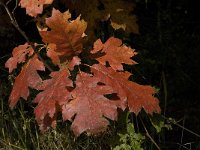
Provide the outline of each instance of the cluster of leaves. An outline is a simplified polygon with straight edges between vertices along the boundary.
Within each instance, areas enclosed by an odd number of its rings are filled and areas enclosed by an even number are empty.
[[[79,17],[74,20],[71,19],[71,14],[67,11],[62,14],[59,10],[53,9],[51,17],[45,19],[47,28],[39,30],[42,40],[45,44],[31,43],[26,43],[13,49],[12,56],[6,63],[4,67],[9,68],[10,73],[17,68],[17,64],[23,64],[20,73],[16,78],[9,99],[11,109],[15,107],[20,98],[27,99],[30,94],[29,87],[39,91],[34,100],[37,105],[34,111],[38,125],[39,124],[41,131],[45,131],[50,127],[56,128],[56,120],[59,113],[61,113],[63,121],[72,121],[71,129],[77,137],[84,132],[88,134],[97,134],[105,130],[109,124],[109,120],[117,120],[118,113],[118,109],[124,110],[127,108],[131,112],[138,114],[142,108],[151,115],[153,112],[160,113],[159,101],[153,95],[156,91],[150,86],[146,86],[135,83],[128,80],[130,73],[124,70],[123,64],[133,65],[137,63],[130,58],[137,54],[134,50],[122,44],[122,40],[112,37],[104,43],[99,39],[95,42],[92,49],[88,52],[83,50],[83,41],[85,34],[87,23]],[[26,8],[27,13],[34,16],[42,12],[43,5],[52,3],[52,0],[32,0],[33,3],[21,0],[20,5]],[[54,72],[41,58],[40,54],[43,50],[57,68]],[[37,71],[44,71],[47,67],[51,72],[48,78],[42,79]]]
[[[120,138],[120,142],[121,144],[112,149],[115,150],[143,150],[142,146],[142,142],[144,139],[144,135],[143,137],[140,133],[136,133],[136,131],[135,131],[133,123],[127,123],[127,133],[124,134],[120,133],[119,134]]]
[[[77,14],[81,14],[81,15],[88,23],[88,28],[85,33],[89,36],[89,40],[95,40],[94,31],[97,27],[99,21],[105,21],[110,20],[110,25],[115,29],[120,29],[120,28],[128,32],[139,33],[138,28],[136,15],[135,15],[131,12],[133,12],[135,7],[135,3],[132,2],[134,1],[128,0],[95,0],[91,0],[89,4],[87,0],[76,1],[68,0],[63,0],[63,4],[67,6],[68,7],[70,11],[74,12]]]
[[[110,25],[116,30],[118,29],[122,29],[129,33],[134,33],[138,34],[139,33],[136,14],[135,16],[133,12],[135,7],[135,3],[131,0],[116,0],[118,1],[112,0],[93,0],[89,2],[86,0],[60,0],[58,5],[62,5],[62,7],[66,7],[77,16],[81,14],[82,17],[87,21],[88,25],[88,27],[85,32],[89,36],[85,37],[87,38],[87,43],[90,44],[96,40],[95,32],[96,30],[100,30],[98,26],[99,22],[108,21],[109,21]],[[44,16],[48,15],[47,11],[43,15],[43,17],[38,17],[37,15],[42,13],[43,11],[43,6],[47,4],[51,4],[54,0],[31,0],[31,2],[29,2],[25,0],[20,0],[20,4],[22,8],[26,8],[26,13],[30,15],[31,16],[35,17],[37,16],[36,20],[38,24],[38,25],[43,24]],[[55,1],[55,6],[56,5],[57,1]]]

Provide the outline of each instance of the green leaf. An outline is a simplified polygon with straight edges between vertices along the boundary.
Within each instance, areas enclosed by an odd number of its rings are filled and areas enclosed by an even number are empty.
[[[150,120],[153,126],[156,130],[157,133],[160,133],[162,129],[163,128],[167,128],[168,130],[172,129],[171,125],[170,124],[166,124],[163,117],[160,115],[155,115],[152,117],[150,117]]]
[[[143,134],[137,133],[136,134],[133,123],[127,123],[126,132],[127,133],[121,133],[117,134],[120,136],[120,145],[116,146],[113,150],[143,150],[142,145],[143,142],[145,138],[145,137],[141,135]]]

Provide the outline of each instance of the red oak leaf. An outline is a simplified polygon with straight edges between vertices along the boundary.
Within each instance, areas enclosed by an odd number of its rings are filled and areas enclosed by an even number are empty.
[[[74,56],[70,62],[69,62],[68,66],[69,70],[73,70],[76,65],[80,65],[81,64],[81,60],[78,56]]]
[[[60,63],[60,60],[58,54],[55,50],[56,50],[56,45],[51,43],[51,45],[50,43],[47,47],[47,56],[51,58],[52,62],[56,65],[59,65],[60,68],[68,68],[69,70],[73,70],[74,68],[74,66],[82,64],[81,63],[81,59],[77,56],[75,56],[69,60],[63,63]]]
[[[50,125],[53,127],[55,127],[56,123],[56,116],[57,114],[60,110],[62,105],[68,102],[68,101],[71,97],[71,95],[67,88],[67,87],[71,87],[73,86],[72,81],[68,78],[69,74],[69,71],[66,69],[65,69],[55,72],[53,72],[49,75],[53,78],[43,81],[42,85],[41,83],[41,88],[43,91],[38,94],[35,99],[34,102],[38,103],[37,108],[36,106],[35,111],[36,119],[42,131],[46,131]]]
[[[159,102],[157,98],[153,97],[154,92],[155,93],[154,89],[150,86],[139,85],[139,84],[129,81],[128,80],[129,75],[130,77],[130,73],[126,72],[117,72],[111,68],[108,68],[100,64],[97,64],[91,67],[93,74],[94,72],[94,77],[97,77],[102,80],[100,81],[102,82],[109,86],[111,86],[116,92],[117,90],[118,96],[119,96],[121,100],[123,100],[127,99],[129,110],[137,114],[143,108],[147,113],[151,114],[154,112],[155,112],[159,113],[160,111]]]
[[[6,68],[9,68],[9,73],[10,73],[15,69],[17,68],[17,64],[25,62],[26,58],[26,55],[31,56],[34,52],[34,51],[28,43],[23,44],[25,45],[19,45],[19,46],[14,48],[12,53],[13,57],[9,58],[7,61],[5,65]]]
[[[20,0],[20,4],[22,8],[26,8],[26,13],[31,16],[36,17],[37,15],[42,13],[43,11],[43,5],[48,4],[50,4],[54,1],[52,0]]]
[[[63,106],[62,110],[63,116],[63,120],[70,120],[72,121],[72,125],[71,127],[75,135],[78,136],[83,132],[87,132],[89,134],[95,134],[105,130],[109,122],[106,118],[108,118],[112,120],[116,120],[117,118],[117,107],[119,107],[120,103],[119,101],[114,101],[110,100],[103,96],[106,94],[109,94],[114,92],[111,87],[103,85],[98,85],[99,79],[95,77],[93,77],[89,74],[81,72],[82,73],[77,75],[76,84],[76,88],[71,92],[73,99],[68,103],[64,105]]]
[[[70,58],[74,56],[74,55],[78,55],[82,50],[83,44],[82,46],[83,35],[85,30],[87,26],[86,22],[82,20],[80,20],[80,15],[76,20],[70,21],[68,20],[71,18],[71,14],[68,11],[64,13],[61,13],[59,10],[53,9],[52,14],[52,16],[46,19],[46,23],[51,30],[52,31],[40,31],[40,35],[41,35],[43,42],[48,43],[52,43],[56,44],[56,49],[54,50],[58,53],[57,54],[61,60],[61,62],[63,62],[68,58]]]
[[[123,68],[122,63],[129,64],[136,64],[136,62],[131,59],[130,58],[137,54],[134,50],[124,45],[122,45],[122,41],[119,39],[112,37],[111,37],[103,44],[100,39],[95,42],[94,45],[94,49],[90,52],[92,53],[96,53],[100,52],[102,53],[99,57],[98,54],[96,59],[97,59],[101,64],[106,65],[106,62],[109,62],[109,65],[115,70],[119,70],[119,71],[123,70]]]
[[[29,95],[29,91],[28,87],[34,88],[35,89],[39,89],[40,83],[41,85],[42,80],[38,74],[37,71],[38,70],[44,71],[45,69],[45,68],[42,62],[38,60],[37,56],[35,55],[34,57],[29,60],[27,64],[24,65],[19,75],[16,77],[11,94],[9,98],[10,106],[12,108],[16,105],[20,98],[21,97],[25,99],[26,100]]]
[[[60,60],[58,55],[60,55],[55,51],[56,49],[56,44],[52,44],[52,43],[48,45],[47,48],[47,55],[50,59],[51,57],[52,62],[56,65],[60,64]]]

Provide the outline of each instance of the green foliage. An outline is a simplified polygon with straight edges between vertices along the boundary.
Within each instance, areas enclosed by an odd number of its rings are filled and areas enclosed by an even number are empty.
[[[133,123],[128,122],[126,129],[126,133],[120,133],[118,134],[120,138],[119,143],[120,141],[120,145],[119,145],[112,149],[114,150],[143,150],[142,145],[142,144],[145,139],[145,137],[140,133],[136,133],[136,131],[135,131]]]
[[[165,128],[169,130],[173,129],[172,128],[171,124],[167,123],[166,124],[164,118],[160,115],[155,115],[152,117],[150,117],[150,120],[153,126],[156,130],[157,133],[160,133],[163,128]]]

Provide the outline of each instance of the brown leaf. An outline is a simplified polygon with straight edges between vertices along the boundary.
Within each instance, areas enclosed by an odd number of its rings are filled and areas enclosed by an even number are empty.
[[[42,62],[38,60],[37,56],[35,55],[34,57],[29,60],[27,64],[24,65],[19,75],[16,77],[11,94],[9,98],[10,106],[12,108],[16,105],[20,98],[21,97],[25,99],[26,101],[29,94],[29,89],[27,88],[31,87],[29,88],[39,89],[40,83],[41,85],[42,80],[38,74],[37,71],[38,70],[44,71],[45,69],[45,68]]]
[[[119,101],[112,101],[103,96],[106,94],[109,94],[114,92],[111,87],[103,85],[98,85],[99,79],[90,75],[86,73],[81,72],[77,77],[76,82],[76,88],[71,92],[73,99],[68,103],[64,105],[62,109],[63,117],[64,120],[70,120],[72,121],[72,125],[71,127],[73,131],[76,136],[79,136],[81,133],[86,132],[89,134],[95,134],[104,131],[109,123],[109,121],[105,118],[108,118],[112,120],[116,120],[117,118],[117,107],[119,107]]]
[[[126,29],[126,24],[120,24],[116,23],[111,20],[111,26],[116,30],[120,29],[120,28],[124,30]]]
[[[66,68],[62,70],[55,72],[50,73],[51,79],[46,80],[41,84],[41,88],[43,91],[38,94],[33,102],[38,103],[38,104],[34,111],[36,116],[36,119],[42,131],[46,131],[50,125],[53,127],[55,127],[56,123],[56,117],[58,112],[62,110],[61,109],[62,105],[66,104],[71,97],[71,95],[67,88],[67,87],[71,87],[73,86],[72,81],[68,78],[69,74],[69,72]]]
[[[36,17],[39,13],[40,15],[43,11],[43,5],[48,4],[50,4],[54,1],[52,0],[20,0],[20,4],[22,8],[26,8],[26,13],[31,16],[34,17]]]
[[[69,62],[68,66],[69,70],[73,70],[76,65],[80,65],[81,64],[81,60],[78,56],[74,56],[70,62]]]
[[[53,43],[56,45],[56,49],[53,51],[57,52],[61,62],[67,61],[66,60],[66,59],[71,58],[75,55],[79,55],[82,50],[83,45],[82,44],[83,37],[82,36],[87,26],[86,22],[80,19],[80,15],[76,20],[70,21],[71,15],[68,11],[64,13],[61,13],[59,10],[53,9],[52,14],[52,16],[46,19],[46,23],[51,30],[52,31],[40,31],[40,34],[42,38],[43,42],[48,43]]]
[[[66,61],[62,63],[60,63],[60,60],[58,55],[59,53],[55,51],[56,49],[56,45],[51,43],[51,45],[50,43],[47,47],[47,56],[51,58],[52,62],[56,65],[59,65],[59,68],[68,68],[69,70],[73,70],[74,68],[74,66],[82,64],[81,63],[81,59],[77,56],[75,56],[67,61]]]
[[[23,44],[25,45],[19,45],[19,46],[14,48],[12,53],[13,57],[9,58],[6,63],[5,66],[7,68],[9,68],[9,73],[10,73],[15,69],[17,68],[17,64],[22,63],[24,63],[26,59],[26,55],[31,56],[34,52],[34,51],[28,43]]]
[[[128,105],[129,110],[137,114],[141,111],[142,107],[147,113],[151,114],[155,112],[159,113],[160,111],[159,102],[157,98],[153,97],[154,92],[155,93],[154,89],[150,86],[139,85],[139,84],[129,81],[128,80],[129,75],[130,77],[130,73],[126,72],[117,72],[111,68],[108,68],[102,65],[98,64],[95,65],[91,67],[93,74],[94,72],[94,77],[101,79],[101,82],[106,84],[106,85],[110,86],[116,91],[117,91],[119,97],[123,101],[127,99]]]
[[[138,34],[139,33],[138,29],[137,18],[132,12],[133,12],[135,7],[135,3],[131,0],[94,0],[90,1],[86,0],[79,0],[72,2],[72,0],[64,0],[63,3],[69,8],[71,12],[76,12],[77,15],[81,14],[81,15],[88,23],[88,27],[86,31],[86,33],[88,36],[88,40],[92,42],[96,40],[95,32],[94,31],[98,29],[98,23],[101,21],[105,21],[109,19],[107,18],[111,18],[112,22],[116,23],[117,24],[124,24],[126,27],[126,31]]]
[[[109,65],[115,70],[123,70],[123,68],[122,63],[129,64],[136,64],[136,62],[131,59],[130,58],[137,54],[134,50],[124,45],[122,45],[122,41],[119,39],[112,37],[111,37],[104,44],[99,40],[97,40],[94,44],[94,49],[90,52],[93,53],[97,53],[99,52],[103,53],[98,58],[98,54],[96,59],[101,63],[101,64],[106,65],[106,62],[109,62]]]
[[[47,55],[50,59],[51,57],[52,62],[56,65],[60,64],[60,60],[58,55],[59,55],[56,51],[56,44],[50,43],[47,47]]]

